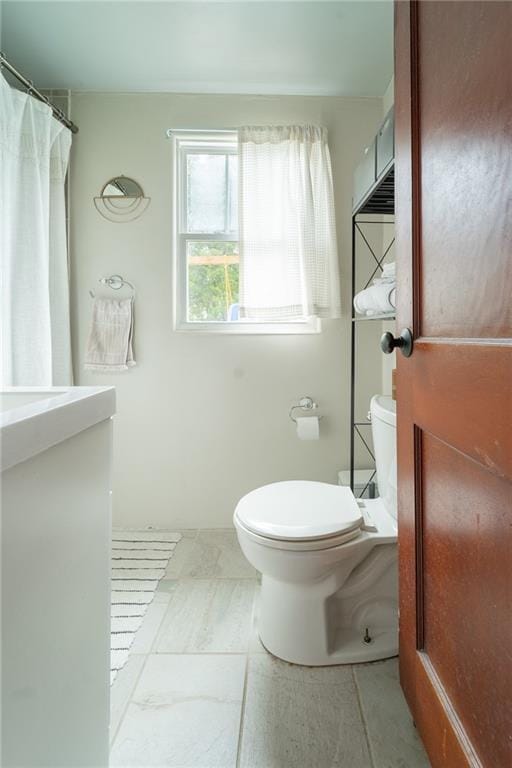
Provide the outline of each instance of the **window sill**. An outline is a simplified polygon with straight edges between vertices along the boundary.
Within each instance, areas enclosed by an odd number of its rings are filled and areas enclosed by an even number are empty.
[[[268,335],[317,334],[321,332],[322,328],[320,319],[315,317],[303,321],[271,323],[223,322],[176,322],[175,331],[180,332],[226,335]]]

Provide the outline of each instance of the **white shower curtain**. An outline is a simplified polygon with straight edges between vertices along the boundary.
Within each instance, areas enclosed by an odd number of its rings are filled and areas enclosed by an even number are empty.
[[[332,175],[326,129],[315,126],[259,126],[239,128],[240,317],[263,321],[283,321],[309,317],[340,317],[340,290]]]
[[[71,361],[65,195],[65,180],[71,143],[71,132],[53,117],[50,107],[10,87],[0,74],[0,236],[1,258],[1,384],[11,386],[39,386],[66,385],[72,382]]]

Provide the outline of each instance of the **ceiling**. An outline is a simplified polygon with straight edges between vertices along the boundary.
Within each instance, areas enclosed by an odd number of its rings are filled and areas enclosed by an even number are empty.
[[[382,96],[392,76],[393,58],[393,12],[391,0],[336,2],[160,2],[133,0],[47,2],[43,0],[3,0],[2,5],[1,48],[11,62],[40,88],[70,88],[75,90],[203,93],[283,94],[363,96]]]

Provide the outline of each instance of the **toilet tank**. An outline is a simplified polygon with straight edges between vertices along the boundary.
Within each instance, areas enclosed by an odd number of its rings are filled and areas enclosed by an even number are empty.
[[[389,513],[396,519],[397,515],[396,503],[396,403],[390,396],[376,395],[372,398],[370,406],[373,442],[375,457],[379,495],[384,502]]]

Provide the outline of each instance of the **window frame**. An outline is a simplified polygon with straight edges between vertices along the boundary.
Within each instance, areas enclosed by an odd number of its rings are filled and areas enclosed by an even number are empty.
[[[239,321],[188,321],[188,280],[187,243],[200,241],[215,242],[239,242],[239,232],[205,233],[188,232],[186,228],[187,206],[186,171],[186,162],[188,153],[205,154],[238,154],[237,144],[238,138],[236,132],[227,130],[205,131],[200,130],[182,131],[168,129],[167,134],[172,141],[173,187],[173,268],[174,298],[173,325],[175,331],[180,332],[227,334],[304,334],[319,333],[321,329],[321,320],[315,317],[289,322],[265,322],[245,320]]]

